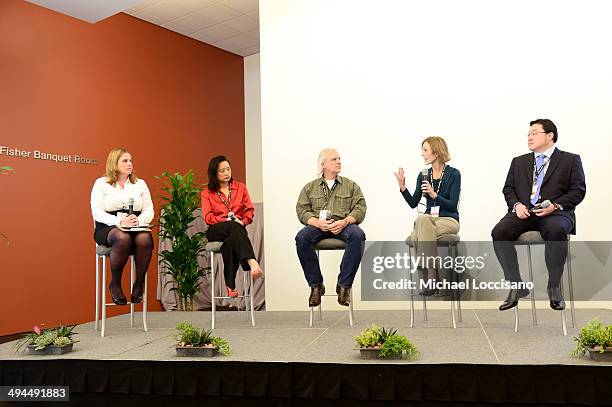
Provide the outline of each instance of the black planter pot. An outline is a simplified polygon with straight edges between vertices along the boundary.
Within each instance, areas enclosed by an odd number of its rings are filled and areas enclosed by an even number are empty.
[[[216,356],[219,352],[219,347],[183,347],[177,346],[176,349],[177,356],[182,357],[212,357]]]
[[[603,351],[605,352],[600,352],[600,351],[592,348],[588,348],[590,358],[595,361],[606,362],[612,362],[612,347],[608,347]]]
[[[369,359],[367,360],[377,359],[398,360],[402,359],[402,354],[394,355],[383,358],[380,358],[379,353],[380,355],[380,348],[359,348],[360,354],[360,358],[363,359]]]
[[[52,345],[48,346],[43,349],[37,350],[35,345],[28,345],[28,353],[32,355],[61,355],[73,351],[73,343],[63,346],[58,346]]]

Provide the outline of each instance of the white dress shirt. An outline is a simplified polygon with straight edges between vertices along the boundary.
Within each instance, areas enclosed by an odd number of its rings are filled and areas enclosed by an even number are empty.
[[[138,217],[140,226],[146,226],[150,224],[154,217],[154,210],[150,192],[144,180],[139,179],[133,184],[127,179],[123,188],[117,184],[112,185],[108,184],[106,177],[101,177],[95,181],[91,194],[91,204],[92,214],[95,221],[111,226],[119,225],[120,219],[119,214],[115,215],[107,213],[122,210],[127,212],[130,198],[134,199],[133,210],[142,212]]]
[[[546,156],[546,160],[545,165],[543,171],[543,176],[547,175],[546,174],[547,169],[549,165],[550,159],[556,147],[553,143],[553,146],[547,150],[541,153],[533,152],[534,154],[534,163],[535,161],[539,155],[543,154]],[[534,176],[535,174],[535,168],[534,170]]]

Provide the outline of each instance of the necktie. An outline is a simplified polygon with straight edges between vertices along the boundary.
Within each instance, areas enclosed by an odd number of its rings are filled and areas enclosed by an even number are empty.
[[[541,187],[544,176],[544,168],[542,167],[545,162],[546,156],[543,154],[541,154],[536,157],[536,170],[540,170],[534,182],[537,187],[536,194],[532,197],[530,201],[532,205],[535,205],[538,200],[539,200]],[[535,171],[534,174],[535,176]]]

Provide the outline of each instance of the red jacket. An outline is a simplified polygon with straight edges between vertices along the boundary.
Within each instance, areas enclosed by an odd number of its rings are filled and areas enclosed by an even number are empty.
[[[254,208],[245,184],[237,181],[231,181],[230,187],[231,191],[231,195],[230,208],[237,218],[244,222],[245,226],[253,222],[254,212]],[[202,215],[206,224],[210,225],[227,221],[228,209],[222,201],[216,191],[212,191],[205,187],[201,193]],[[224,194],[220,192],[226,203],[229,198]]]

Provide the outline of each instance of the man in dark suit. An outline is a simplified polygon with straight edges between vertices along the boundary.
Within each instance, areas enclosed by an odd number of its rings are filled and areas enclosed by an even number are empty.
[[[586,192],[585,178],[580,156],[572,153],[562,151],[555,147],[558,137],[557,128],[550,119],[538,119],[531,122],[528,137],[528,147],[533,152],[516,157],[512,161],[503,190],[508,207],[508,212],[498,223],[492,231],[492,235],[495,252],[504,272],[505,280],[515,282],[521,282],[516,249],[514,243],[521,234],[528,231],[539,231],[545,241],[545,260],[549,275],[547,290],[552,310],[561,310],[565,307],[560,284],[568,249],[567,234],[575,234],[576,219],[574,209],[583,200]],[[511,289],[506,300],[498,308],[503,311],[515,307],[519,299],[530,294],[528,289]]]

